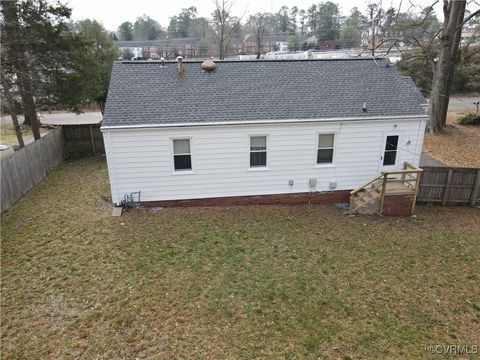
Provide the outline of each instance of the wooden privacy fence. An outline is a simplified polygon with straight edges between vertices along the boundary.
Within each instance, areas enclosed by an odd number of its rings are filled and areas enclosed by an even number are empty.
[[[432,203],[439,203],[443,205],[465,205],[476,206],[480,205],[480,169],[466,168],[431,167],[424,167],[419,186],[419,192],[417,198],[417,202]]]
[[[75,125],[64,125],[63,128],[66,152],[67,157],[80,157],[88,155],[105,154],[104,142],[103,141],[103,136],[100,130],[100,124],[77,124]]]
[[[57,128],[47,134],[40,139],[28,145],[9,156],[1,159],[1,212],[7,209],[27,192],[47,174],[51,170],[64,160],[64,140],[62,128]]]

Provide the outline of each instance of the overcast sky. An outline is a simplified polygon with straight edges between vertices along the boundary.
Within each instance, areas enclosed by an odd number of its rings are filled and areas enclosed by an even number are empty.
[[[159,22],[163,27],[167,27],[169,22],[169,18],[179,13],[182,9],[193,5],[197,7],[199,16],[209,17],[214,8],[214,0],[136,0],[132,1],[118,0],[70,0],[66,3],[73,9],[72,20],[79,20],[87,18],[95,19],[103,23],[106,28],[110,30],[114,30],[124,21],[129,21],[134,22],[136,17],[146,14]],[[232,12],[237,16],[253,14],[259,12],[276,12],[281,6],[286,5],[290,7],[295,5],[300,9],[306,9],[313,3],[318,3],[321,1],[303,0],[236,0],[235,5]],[[341,1],[336,1],[340,7],[340,11],[345,15],[349,13],[352,7],[358,7],[361,11],[365,10],[368,0],[343,0]],[[432,0],[403,0],[402,11],[404,11],[413,3],[420,6],[426,6],[432,3]],[[387,8],[391,6],[398,7],[400,0],[383,0],[383,7]],[[441,5],[436,7],[437,14],[441,19]]]

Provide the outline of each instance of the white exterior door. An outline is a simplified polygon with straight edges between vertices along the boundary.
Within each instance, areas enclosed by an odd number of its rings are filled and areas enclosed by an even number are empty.
[[[379,171],[384,171],[389,170],[398,169],[398,162],[399,158],[398,147],[400,143],[400,133],[384,133],[384,139],[382,144],[380,156]]]

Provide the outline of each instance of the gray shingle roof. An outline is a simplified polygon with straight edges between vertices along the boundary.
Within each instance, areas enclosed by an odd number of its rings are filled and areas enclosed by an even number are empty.
[[[166,62],[163,68],[159,62],[116,62],[113,67],[105,113],[102,126],[153,125],[225,121],[229,122],[271,120],[340,118],[355,118],[385,116],[426,115],[422,105],[425,101],[411,79],[401,76],[393,65],[387,66],[389,60],[355,59],[329,60],[234,61],[218,61],[216,69],[212,72],[201,71],[201,62],[184,62],[185,73],[182,79],[176,75],[177,62]],[[365,102],[368,112],[361,111]]]

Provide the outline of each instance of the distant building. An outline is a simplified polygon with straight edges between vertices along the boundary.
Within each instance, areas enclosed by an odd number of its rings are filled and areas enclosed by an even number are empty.
[[[173,58],[177,56],[182,56],[186,58],[192,58],[198,56],[197,52],[197,48],[199,40],[194,38],[178,38],[174,39],[149,40],[139,41],[118,41],[116,42],[120,49],[123,50],[129,49],[133,53],[135,58],[148,60],[149,59],[156,60],[162,58]]]
[[[334,50],[339,48],[339,43],[338,45],[337,40],[320,40],[314,35],[304,40],[301,44],[301,49],[304,50],[320,50],[324,51],[329,50]]]
[[[479,44],[480,42],[480,26],[476,28],[472,27],[463,29],[461,35],[461,42],[462,44],[467,43],[472,43]]]
[[[181,56],[187,59],[192,58],[218,56],[217,41],[215,38],[205,38],[209,44],[207,51],[198,47],[202,39],[192,38],[173,38],[171,39],[150,40],[140,41],[116,41],[116,43],[122,51],[128,49],[134,54],[134,58],[140,60],[157,60],[161,58],[172,59]],[[229,56],[235,56],[241,53],[244,47],[243,39],[234,37],[230,41],[228,53]]]
[[[288,35],[267,35],[263,37],[261,53],[278,52],[288,52]],[[244,37],[243,42],[242,53],[248,55],[252,55],[257,53],[257,40],[255,34],[249,34]]]
[[[117,41],[114,43],[116,43],[122,52],[128,50],[132,52],[134,58],[142,58],[143,56],[143,51],[144,42],[142,41]]]
[[[170,59],[180,56],[187,58],[205,57],[218,56],[217,41],[214,37],[207,39],[210,45],[207,51],[198,48],[201,39],[193,38],[176,38],[172,39],[151,40],[139,41],[115,41],[122,51],[127,49],[131,51],[135,59],[144,60],[157,60],[161,58]],[[228,56],[236,56],[240,54],[256,54],[257,50],[257,45],[255,36],[251,34],[247,34],[243,39],[239,37],[233,37],[229,42]],[[262,53],[275,52],[288,52],[288,39],[286,35],[268,35],[264,37],[262,49]]]

